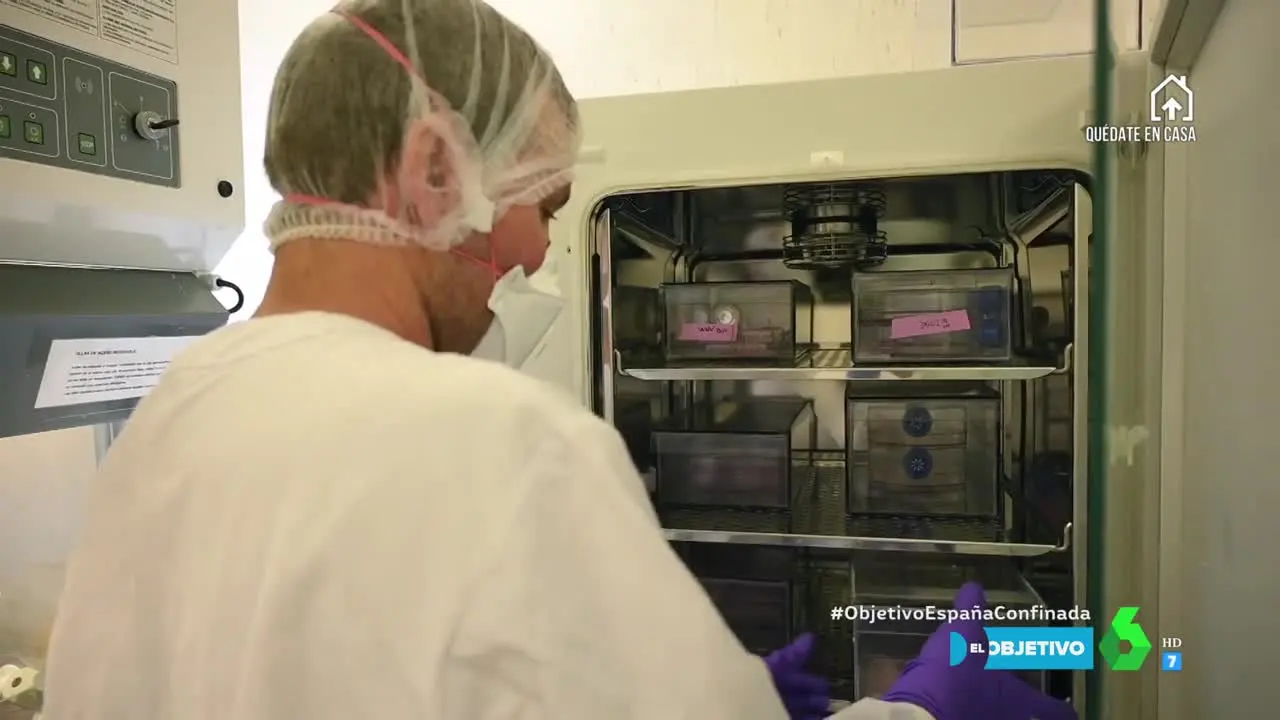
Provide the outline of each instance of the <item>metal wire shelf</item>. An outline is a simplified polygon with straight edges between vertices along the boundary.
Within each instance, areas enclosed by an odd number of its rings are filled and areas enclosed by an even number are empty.
[[[718,380],[747,381],[816,381],[823,380],[846,381],[948,381],[952,380],[1011,381],[1028,381],[1067,371],[1070,365],[1070,347],[1062,360],[1063,367],[1048,365],[1010,364],[980,366],[974,365],[892,365],[854,366],[850,347],[808,347],[798,353],[792,362],[784,365],[740,365],[723,362],[676,364],[656,364],[643,367],[628,367],[621,353],[615,350],[615,367],[618,373],[646,381],[695,381]]]
[[[807,548],[1019,557],[1038,557],[1070,548],[1071,524],[1063,528],[1062,541],[1056,545],[1007,542],[1003,526],[997,520],[907,516],[858,516],[847,513],[844,462],[826,458],[805,459],[793,469],[794,502],[789,510],[767,510],[724,508],[663,508],[658,511],[669,541],[752,544]]]

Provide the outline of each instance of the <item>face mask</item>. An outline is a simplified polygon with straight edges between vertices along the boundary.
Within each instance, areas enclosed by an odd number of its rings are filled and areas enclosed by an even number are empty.
[[[559,291],[553,258],[548,258],[540,269],[529,278],[521,267],[517,266],[501,277],[495,285],[487,305],[494,315],[493,322],[472,353],[473,357],[501,362],[516,369],[522,369],[542,352],[548,334],[563,309],[564,303]]]

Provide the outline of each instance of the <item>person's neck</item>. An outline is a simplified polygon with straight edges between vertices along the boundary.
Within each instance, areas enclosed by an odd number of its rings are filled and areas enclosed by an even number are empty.
[[[340,241],[316,240],[296,240],[277,249],[271,276],[264,298],[254,317],[261,317],[315,311],[347,315],[383,328],[408,341],[428,349],[434,349],[433,333],[423,295],[412,274],[412,263],[397,250]]]

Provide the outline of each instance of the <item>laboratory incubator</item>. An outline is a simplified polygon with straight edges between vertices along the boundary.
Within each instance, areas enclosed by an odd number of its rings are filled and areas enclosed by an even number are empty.
[[[1083,332],[1068,309],[1085,301],[1073,278],[1087,276],[1090,224],[1088,158],[1082,147],[1077,156],[1026,168],[982,171],[978,163],[946,173],[835,177],[837,170],[800,165],[792,177],[688,189],[610,194],[597,206],[587,304],[594,312],[593,402],[607,416],[613,406],[636,407],[615,420],[652,488],[653,503],[670,538],[748,648],[805,630],[819,634],[820,668],[845,700],[878,696],[934,629],[926,622],[867,625],[831,616],[832,607],[943,608],[965,580],[983,580],[999,606],[1070,608],[1075,602],[1075,504],[1085,504],[1072,482],[1076,448],[1086,442],[1073,422],[1085,365],[1076,361],[1076,340]],[[1042,674],[1026,679],[1062,697],[1071,697],[1071,678]],[[1076,70],[1078,92],[1088,89],[1087,62],[1067,60],[1059,66]],[[858,141],[843,141],[834,150],[858,158]],[[1062,459],[1066,473],[1033,472]],[[613,319],[658,318],[654,326]],[[615,286],[642,289],[613,296]]]
[[[857,623],[833,607],[945,608],[962,582],[978,579],[1019,624],[1083,624],[1103,629],[1118,606],[1139,606],[1147,633],[1176,635],[1186,616],[1171,590],[1179,538],[1170,520],[1177,493],[1160,482],[1177,467],[1159,433],[1171,418],[1160,407],[1182,390],[1162,374],[1178,353],[1162,339],[1181,319],[1161,313],[1178,277],[1162,277],[1166,241],[1164,193],[1185,179],[1163,162],[1196,149],[1144,143],[1089,144],[1087,127],[1165,122],[1147,115],[1163,78],[1193,65],[1189,48],[1209,35],[1201,16],[1184,20],[1185,5],[1165,8],[1158,52],[1014,61],[883,76],[582,101],[585,140],[571,203],[553,229],[555,245],[578,270],[565,287],[573,314],[556,329],[561,371],[547,374],[619,429],[646,484],[666,536],[747,648],[758,650],[805,630],[819,636],[817,666],[845,701],[880,696],[938,623]],[[1169,718],[1179,712],[1175,681],[1153,664],[1141,673],[1047,671],[1022,674],[1023,681],[1073,703],[1089,718]]]

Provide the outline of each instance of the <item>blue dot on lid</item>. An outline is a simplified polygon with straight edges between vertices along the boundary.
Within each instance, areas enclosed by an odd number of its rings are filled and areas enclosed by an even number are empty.
[[[903,457],[903,468],[907,476],[912,479],[922,479],[931,475],[934,465],[932,455],[928,449],[917,447],[909,450]]]
[[[903,430],[909,437],[925,437],[932,431],[933,419],[929,410],[923,407],[915,406],[907,408],[902,419]]]

